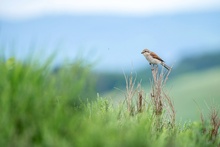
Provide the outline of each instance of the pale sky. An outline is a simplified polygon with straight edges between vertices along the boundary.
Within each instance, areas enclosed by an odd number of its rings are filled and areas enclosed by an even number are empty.
[[[37,16],[54,13],[81,14],[105,14],[128,15],[150,15],[167,13],[184,12],[199,11],[218,10],[220,7],[220,0],[0,0],[0,17],[9,18],[14,18],[18,19],[21,18],[25,18]]]

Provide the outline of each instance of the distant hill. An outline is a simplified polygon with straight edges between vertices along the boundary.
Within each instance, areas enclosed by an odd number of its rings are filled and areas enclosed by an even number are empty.
[[[187,73],[193,73],[197,71],[205,71],[216,67],[220,68],[220,52],[215,52],[217,53],[209,53],[197,56],[193,58],[194,57],[187,57],[181,60],[178,64],[174,66],[170,75],[170,79],[183,75]],[[110,91],[115,87],[120,88],[124,88],[125,86],[125,79],[123,73],[119,74],[120,73],[96,73],[97,79],[97,91],[101,93],[105,92]],[[142,79],[145,82],[151,78],[151,72],[150,68],[145,68],[137,71],[133,71],[132,70],[134,78],[136,75],[136,82],[140,82]],[[130,74],[128,71],[126,74],[128,77]],[[149,79],[145,78],[149,76]]]
[[[203,54],[199,56],[195,57],[190,56],[182,59],[179,64],[175,67],[174,66],[175,71],[174,69],[173,73],[178,75],[179,74],[186,72],[191,72],[201,70],[206,70],[215,67],[219,67],[220,69],[220,52],[215,52],[213,53],[209,53]]]

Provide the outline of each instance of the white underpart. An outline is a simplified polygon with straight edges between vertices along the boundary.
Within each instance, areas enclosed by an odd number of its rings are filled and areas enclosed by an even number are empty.
[[[152,57],[149,53],[144,53],[145,58],[150,62],[148,63],[157,64],[161,64],[161,61]]]

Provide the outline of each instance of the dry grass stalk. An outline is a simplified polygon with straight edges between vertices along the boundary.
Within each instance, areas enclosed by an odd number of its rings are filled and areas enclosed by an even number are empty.
[[[127,105],[127,109],[130,115],[134,115],[134,110],[133,101],[132,103],[133,99],[133,98],[135,94],[137,91],[138,90],[134,88],[135,84],[136,78],[133,79],[132,73],[131,71],[130,77],[128,77],[125,75],[124,75],[126,83],[126,89],[125,98]]]
[[[138,86],[140,90],[138,91],[137,104],[137,112],[139,113],[143,112],[144,107],[144,103],[143,100],[144,102],[143,95],[143,90],[141,89],[141,85],[139,82]]]
[[[210,138],[208,138],[212,141],[215,141],[218,136],[218,131],[220,127],[220,122],[219,109],[218,111],[217,107],[213,106],[212,105],[210,109],[208,106],[210,112],[208,118],[209,116],[210,121],[209,126],[210,126],[212,127],[208,127],[205,125],[205,121],[204,116],[200,109],[199,108],[200,112],[200,117],[202,124],[202,128],[203,126],[202,131],[205,135],[206,134],[210,135]]]
[[[219,112],[217,108],[213,106],[212,108],[211,106],[211,111],[209,117],[210,115],[210,122],[212,126],[212,129],[210,131],[210,140],[215,140],[218,135],[218,131],[220,126],[220,121]]]
[[[205,125],[205,121],[204,116],[201,110],[201,109],[198,104],[195,100],[193,100],[197,106],[200,113],[200,118],[202,126],[202,133],[204,133],[205,134],[207,130]]]
[[[154,110],[155,115],[160,117],[164,109],[166,110],[167,114],[169,117],[171,124],[174,125],[175,123],[175,118],[176,114],[173,103],[170,98],[163,89],[166,84],[166,83],[168,79],[169,73],[170,75],[171,70],[167,71],[167,72],[163,70],[163,67],[159,73],[158,66],[154,67],[156,66],[152,65],[152,71],[153,81],[151,81],[152,88],[151,95],[150,94],[151,98],[153,104]]]
[[[200,117],[202,124],[202,132],[204,135],[207,131],[205,124],[204,116],[202,112],[200,113]]]
[[[132,71],[129,77],[124,74],[126,85],[126,92],[124,92],[125,97],[125,101],[127,105],[127,110],[129,114],[133,116],[134,115],[138,113],[139,113],[143,112],[145,105],[144,96],[143,98],[143,93],[144,93],[141,87],[141,84],[139,83],[136,88],[135,86],[136,78],[137,77],[133,78]],[[136,106],[135,104],[136,101]]]
[[[175,111],[173,103],[168,95],[163,91],[163,94],[166,101],[165,101],[167,105],[166,104],[166,109],[168,113],[169,119],[172,126],[173,128],[175,125],[176,115],[176,111]]]
[[[161,74],[159,77],[158,74],[158,68],[154,68],[152,71],[153,80],[151,85],[152,85],[151,99],[153,103],[154,109],[155,114],[157,115],[161,115],[162,113],[163,107],[161,94],[162,90],[161,87],[162,89],[161,84],[162,84],[161,81],[162,83],[161,78]]]

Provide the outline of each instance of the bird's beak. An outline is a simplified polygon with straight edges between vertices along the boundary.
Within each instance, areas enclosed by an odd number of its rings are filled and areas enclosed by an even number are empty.
[[[143,52],[142,50],[141,54],[145,53]]]

